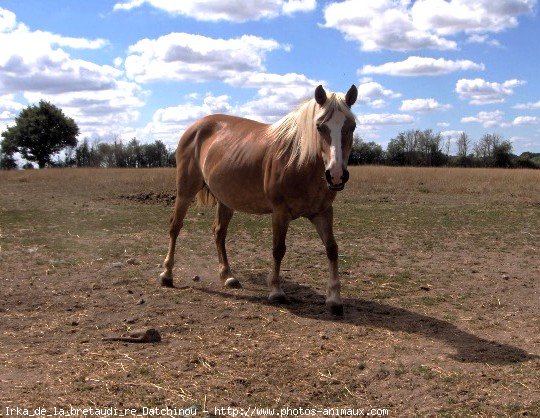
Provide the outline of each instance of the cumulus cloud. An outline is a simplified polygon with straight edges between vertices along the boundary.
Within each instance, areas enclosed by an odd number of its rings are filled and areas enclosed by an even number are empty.
[[[0,95],[0,132],[4,131],[9,125],[11,125],[17,115],[24,107],[24,105],[15,100],[15,94],[9,94],[7,95]]]
[[[499,110],[490,112],[484,111],[479,112],[476,116],[463,117],[461,120],[462,123],[480,123],[485,128],[499,127],[504,128],[509,127],[510,123],[506,122],[504,119],[504,112]]]
[[[406,112],[429,112],[434,111],[447,110],[453,107],[449,104],[441,104],[436,100],[432,98],[423,99],[422,97],[418,99],[413,99],[403,100],[401,105],[400,110]]]
[[[409,124],[414,122],[414,118],[410,115],[402,114],[396,114],[383,113],[379,114],[369,114],[359,115],[358,118],[360,125],[398,125]]]
[[[144,100],[146,93],[135,83],[117,79],[110,88],[98,90],[80,92],[76,91],[53,94],[48,94],[41,92],[27,92],[23,95],[28,102],[35,103],[42,99],[49,101],[60,107],[65,113],[76,121],[83,137],[93,135],[104,136],[112,132],[121,133],[124,129],[138,120],[140,114],[138,109],[145,104]]]
[[[484,44],[496,47],[501,47],[501,46],[500,42],[496,40],[491,38],[487,35],[475,34],[473,34],[468,37],[466,42],[469,43],[473,43]]]
[[[450,125],[450,123],[446,122],[441,122],[437,123],[437,126],[443,128],[448,128]]]
[[[4,9],[0,7],[0,33],[3,32],[9,32],[15,29],[17,25],[17,22],[16,15],[12,12],[6,9]]]
[[[446,139],[450,139],[451,142],[456,142],[456,141],[463,132],[464,131],[456,130],[448,130],[440,132],[441,136]]]
[[[395,92],[390,89],[385,88],[379,83],[378,83],[368,79],[358,85],[358,103],[363,103],[368,105],[374,108],[379,108],[384,107],[389,99],[393,99],[401,97],[401,94]]]
[[[397,76],[433,76],[452,73],[458,71],[470,70],[483,71],[485,68],[484,64],[478,64],[469,60],[449,60],[441,58],[435,58],[415,56],[411,56],[403,61],[395,62],[390,62],[380,65],[365,65],[359,72],[362,74],[381,74]]]
[[[291,73],[283,75],[261,73],[259,74],[254,74],[244,80],[229,80],[233,85],[238,82],[240,86],[247,87],[258,88],[257,94],[255,98],[239,106],[236,113],[240,116],[267,122],[273,122],[284,116],[298,106],[299,104],[313,96],[316,86],[325,82],[318,80],[312,80],[301,74]]]
[[[472,34],[496,33],[517,26],[519,16],[532,14],[537,0],[508,0],[497,2],[482,0],[426,0],[413,2],[408,0],[347,0],[340,2],[331,2],[324,10],[324,27],[338,29],[348,39],[359,43],[361,49],[365,51],[377,51],[383,49],[405,51],[430,48],[428,49],[448,50],[457,49],[457,42],[450,38],[461,33]]]
[[[119,2],[114,5],[114,11],[124,10],[126,11],[140,7],[145,4],[173,15],[190,17],[202,21],[220,21],[243,22],[247,21],[274,18],[280,15],[290,15],[299,12],[308,12],[313,10],[317,7],[316,0],[267,0],[255,2],[251,0],[238,0],[233,2],[229,2],[221,0],[184,0],[178,1],[156,0],[126,0],[128,1]]]
[[[512,124],[516,126],[523,125],[535,125],[539,123],[539,118],[535,116],[518,116],[513,120]]]
[[[237,38],[227,39],[217,39],[204,36],[185,33],[172,33],[155,39],[144,39],[129,47],[129,54],[125,60],[125,66],[128,76],[138,82],[149,82],[159,80],[191,81],[200,82],[212,80],[222,81],[239,76],[241,74],[263,71],[264,67],[263,63],[267,53],[274,50],[288,48],[271,39],[265,39],[255,36],[245,35]]]
[[[503,103],[507,97],[513,94],[516,87],[524,85],[525,81],[516,79],[508,80],[502,83],[493,82],[489,82],[479,78],[474,79],[461,79],[457,81],[455,90],[461,99],[470,101],[468,102],[473,105],[479,105],[497,103]]]
[[[175,146],[184,130],[195,121],[210,114],[217,113],[234,113],[234,109],[230,102],[229,96],[225,95],[215,96],[208,92],[199,104],[194,101],[199,96],[192,96],[193,100],[189,100],[185,103],[180,105],[159,109],[155,111],[150,122],[139,132],[140,136],[145,137],[159,138],[169,145]]]
[[[235,87],[257,89],[256,97],[234,109],[242,116],[264,121],[273,121],[283,116],[307,97],[311,97],[316,86],[325,83],[319,80],[312,80],[302,74],[295,73],[277,74],[266,72],[264,62],[268,52],[279,49],[289,50],[288,46],[269,39],[246,35],[231,39],[218,39],[184,33],[173,33],[153,40],[147,39],[140,41],[128,49],[130,54],[124,62],[128,76],[138,82],[149,82],[163,80],[202,82],[209,81],[220,81]]]
[[[137,135],[143,137],[157,137],[164,140],[171,145],[175,144],[182,133],[190,124],[207,115],[215,113],[226,113],[268,123],[273,123],[288,114],[303,102],[313,97],[316,86],[325,82],[320,80],[312,80],[301,74],[290,73],[282,75],[261,73],[241,81],[243,86],[258,89],[254,98],[243,103],[231,103],[229,96],[224,95],[218,96],[208,93],[202,98],[196,92],[185,96],[186,103],[181,105],[157,110],[154,114],[151,122]],[[400,124],[400,117],[405,116],[405,124],[410,120],[405,115],[387,115],[386,120],[380,123],[374,122],[376,115],[372,115],[370,124]],[[370,126],[364,126],[365,130],[371,130]]]
[[[15,94],[22,93],[27,102],[33,103],[43,99],[48,100],[60,107],[70,116],[74,117],[84,135],[133,122],[138,116],[137,108],[143,105],[141,97],[145,94],[138,85],[125,79],[122,71],[111,66],[99,65],[89,61],[74,58],[60,47],[75,49],[92,49],[99,48],[107,44],[106,40],[68,37],[43,31],[33,31],[22,23],[17,22],[16,17],[12,12],[0,9],[0,89],[3,123],[13,115],[5,110],[6,97],[13,99]]]
[[[540,109],[540,100],[536,102],[531,102],[514,105],[513,108],[518,109]]]

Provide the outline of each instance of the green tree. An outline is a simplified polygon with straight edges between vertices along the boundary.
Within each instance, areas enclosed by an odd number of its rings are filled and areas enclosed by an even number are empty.
[[[0,169],[12,169],[17,168],[17,164],[14,157],[14,153],[18,151],[16,148],[8,139],[3,139],[0,144]]]
[[[512,146],[511,142],[504,140],[499,134],[485,134],[474,147],[474,150],[476,157],[482,165],[489,167],[508,167],[511,165],[512,151]]]
[[[42,168],[51,163],[51,157],[66,147],[70,146],[73,147],[77,145],[77,140],[76,138],[79,133],[79,128],[73,119],[68,117],[63,114],[62,110],[50,103],[42,100],[38,105],[29,106],[21,111],[21,112],[15,119],[15,125],[10,127],[2,134],[4,141],[8,141],[22,156],[25,160],[37,162],[40,168]]]
[[[354,137],[353,147],[349,159],[349,164],[353,165],[374,164],[380,164],[384,162],[384,152],[381,146],[374,142],[364,142],[360,136],[356,135]]]

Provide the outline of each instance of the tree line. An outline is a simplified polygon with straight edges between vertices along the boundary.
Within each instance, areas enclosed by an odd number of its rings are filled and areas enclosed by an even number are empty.
[[[152,143],[142,144],[135,137],[125,145],[121,139],[115,138],[112,143],[95,141],[91,143],[87,138],[78,143],[79,128],[73,119],[64,115],[61,109],[46,101],[41,101],[36,105],[27,106],[15,119],[15,124],[2,133],[2,140],[0,144],[0,168],[8,169],[17,168],[16,153],[20,154],[27,162],[22,168],[33,168],[33,163],[37,163],[40,168],[49,167],[163,167],[174,165],[174,152],[169,150],[163,142],[158,140]]]
[[[41,168],[46,166],[57,167],[160,167],[175,166],[174,151],[168,149],[162,141],[144,144],[134,138],[126,143],[117,138],[110,142],[91,142],[86,138],[80,143],[76,140],[80,130],[74,120],[64,115],[61,109],[46,101],[40,101],[38,105],[27,106],[15,119],[15,124],[1,134],[3,139],[0,144],[0,168],[17,168],[16,153],[29,162],[22,168],[31,168],[35,162]],[[485,134],[475,143],[465,131],[461,133],[456,142],[457,152],[454,156],[450,154],[451,142],[439,133],[429,130],[409,130],[400,133],[389,141],[385,151],[381,145],[374,142],[365,142],[356,134],[349,161],[351,165],[370,164],[420,166],[504,167],[540,168],[540,154],[523,153],[519,156],[512,154],[512,143],[497,134]]]
[[[478,167],[529,168],[540,168],[540,154],[525,152],[518,156],[512,153],[512,143],[497,134],[490,133],[483,136],[475,143],[466,132],[462,132],[457,139],[456,144],[457,152],[453,156],[450,152],[451,144],[450,139],[445,140],[441,134],[429,130],[410,130],[401,132],[388,143],[385,151],[381,145],[374,142],[365,142],[359,136],[355,135],[349,164],[354,165],[371,164],[405,166],[445,166]]]
[[[137,168],[160,167],[175,166],[174,151],[170,151],[162,141],[158,140],[152,143],[142,144],[135,137],[126,144],[117,138],[111,143],[97,142],[91,143],[86,139],[76,147],[67,151],[64,163],[65,166],[87,167],[104,167],[108,168],[115,167],[121,168],[128,167]]]

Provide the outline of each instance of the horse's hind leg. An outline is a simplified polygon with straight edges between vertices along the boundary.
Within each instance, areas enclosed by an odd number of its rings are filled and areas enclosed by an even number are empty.
[[[213,226],[213,232],[217,249],[220,266],[220,279],[226,287],[237,288],[241,287],[240,281],[233,277],[229,264],[225,246],[226,237],[228,225],[233,215],[234,211],[222,203],[218,201],[215,220]]]
[[[177,169],[177,192],[173,214],[170,221],[170,227],[169,231],[170,235],[169,248],[164,263],[165,270],[160,274],[161,286],[173,287],[173,276],[172,272],[174,264],[175,249],[177,238],[182,227],[188,209],[197,193],[201,190],[204,184],[202,173],[187,169]],[[181,166],[190,167],[188,163]]]
[[[169,233],[170,233],[170,238],[167,256],[166,257],[164,263],[165,270],[161,273],[160,277],[162,286],[173,287],[173,276],[172,272],[174,264],[175,249],[177,238],[182,227],[184,218],[191,203],[192,197],[187,198],[178,194],[177,193],[174,211],[171,217]]]

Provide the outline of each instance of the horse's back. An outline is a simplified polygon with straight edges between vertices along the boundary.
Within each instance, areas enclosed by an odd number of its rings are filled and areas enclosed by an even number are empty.
[[[202,118],[189,127],[180,140],[176,156],[178,166],[190,167],[190,171],[199,171],[191,175],[201,175],[210,192],[220,201],[233,209],[254,213],[266,213],[272,211],[264,193],[264,168],[269,144],[266,132],[268,125],[248,119],[227,115],[216,114]]]

